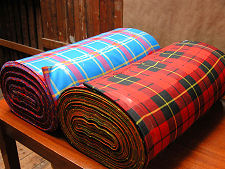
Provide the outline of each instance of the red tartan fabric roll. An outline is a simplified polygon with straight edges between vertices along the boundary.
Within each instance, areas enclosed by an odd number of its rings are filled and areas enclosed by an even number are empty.
[[[76,148],[109,168],[144,168],[149,165],[150,160],[154,157],[185,131],[202,115],[222,96],[225,90],[225,57],[224,53],[211,46],[201,42],[184,41],[175,43],[132,64],[121,69],[89,82],[83,84],[87,87],[76,87],[68,89],[62,93],[59,99],[58,111],[62,129],[71,144]]]

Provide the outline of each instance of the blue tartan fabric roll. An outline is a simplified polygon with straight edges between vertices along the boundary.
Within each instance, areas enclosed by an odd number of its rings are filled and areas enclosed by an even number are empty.
[[[56,100],[59,96],[66,88],[79,85],[86,81],[89,81],[96,78],[101,76],[113,70],[116,70],[131,63],[136,61],[153,52],[160,48],[156,40],[150,35],[142,31],[136,29],[130,28],[120,28],[115,30],[101,34],[79,42],[48,52],[38,55],[34,57],[22,59],[19,62],[24,64],[38,72],[43,73],[47,84],[51,92],[54,99]]]
[[[94,79],[114,70],[116,70],[138,60],[160,48],[156,40],[152,36],[145,32],[131,28],[119,28],[108,32],[104,33],[76,43],[72,44],[23,59],[11,62],[7,62],[2,68],[1,73],[1,89],[2,87],[4,97],[14,113],[23,119],[43,130],[48,131],[56,130],[58,123],[56,111],[57,99],[62,92],[67,88],[80,85],[84,82]]]

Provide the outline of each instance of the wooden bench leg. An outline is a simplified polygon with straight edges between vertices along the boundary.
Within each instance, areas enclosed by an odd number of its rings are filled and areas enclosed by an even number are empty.
[[[3,159],[5,166],[6,169],[20,169],[20,165],[18,155],[16,144],[15,140],[5,134],[4,132],[1,128],[1,125],[0,127],[0,146]]]

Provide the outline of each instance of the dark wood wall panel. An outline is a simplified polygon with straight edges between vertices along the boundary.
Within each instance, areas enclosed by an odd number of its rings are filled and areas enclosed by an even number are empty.
[[[136,1],[130,0],[124,0],[124,27],[133,27],[138,28],[147,32],[151,34],[158,40],[159,44],[163,47],[173,42],[187,39],[189,40],[202,41],[213,45],[221,50],[225,52],[225,0],[159,0],[140,0]]]
[[[1,65],[9,60],[15,60],[34,54],[41,52],[44,50],[54,49],[67,44],[76,42],[84,39],[122,26],[123,0],[5,0],[0,2],[0,59]]]
[[[122,18],[123,4],[123,0],[46,0],[41,2],[41,10],[43,25],[43,30],[44,34],[43,38],[57,41],[61,41],[67,43],[74,43],[75,41],[79,41],[88,37],[91,37],[100,33],[105,32],[111,30],[115,28],[122,27]]]
[[[42,36],[40,14],[40,6],[39,0],[15,0],[17,1],[11,0],[6,0],[4,1],[0,1],[0,45],[0,57],[1,65],[9,60],[15,60],[37,53],[37,48],[42,49],[41,40],[40,36]],[[31,47],[33,48],[26,48]],[[24,53],[29,53],[27,54]]]

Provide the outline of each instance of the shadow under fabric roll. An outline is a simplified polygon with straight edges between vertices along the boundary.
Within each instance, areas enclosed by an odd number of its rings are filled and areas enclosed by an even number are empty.
[[[159,49],[159,46],[156,40],[150,35],[140,30],[129,28],[119,28],[112,31],[101,34],[82,41],[49,51],[30,57],[15,61],[10,61],[3,65],[0,76],[1,78],[1,87],[5,100],[9,105],[13,113],[37,127],[45,131],[52,131],[58,128],[58,121],[56,111],[57,99],[62,92],[64,90],[69,87],[81,85],[83,82],[91,80],[136,61],[153,52]]]
[[[144,58],[139,61],[121,69],[108,74],[89,82],[84,83],[85,87],[73,87],[66,90],[61,94],[58,104],[58,113],[62,129],[70,143],[81,152],[91,157],[97,161],[110,168],[146,168],[149,164],[150,160],[154,157],[185,131],[202,115],[222,96],[225,90],[225,57],[224,53],[211,46],[201,42],[185,41],[175,43],[156,52]]]

